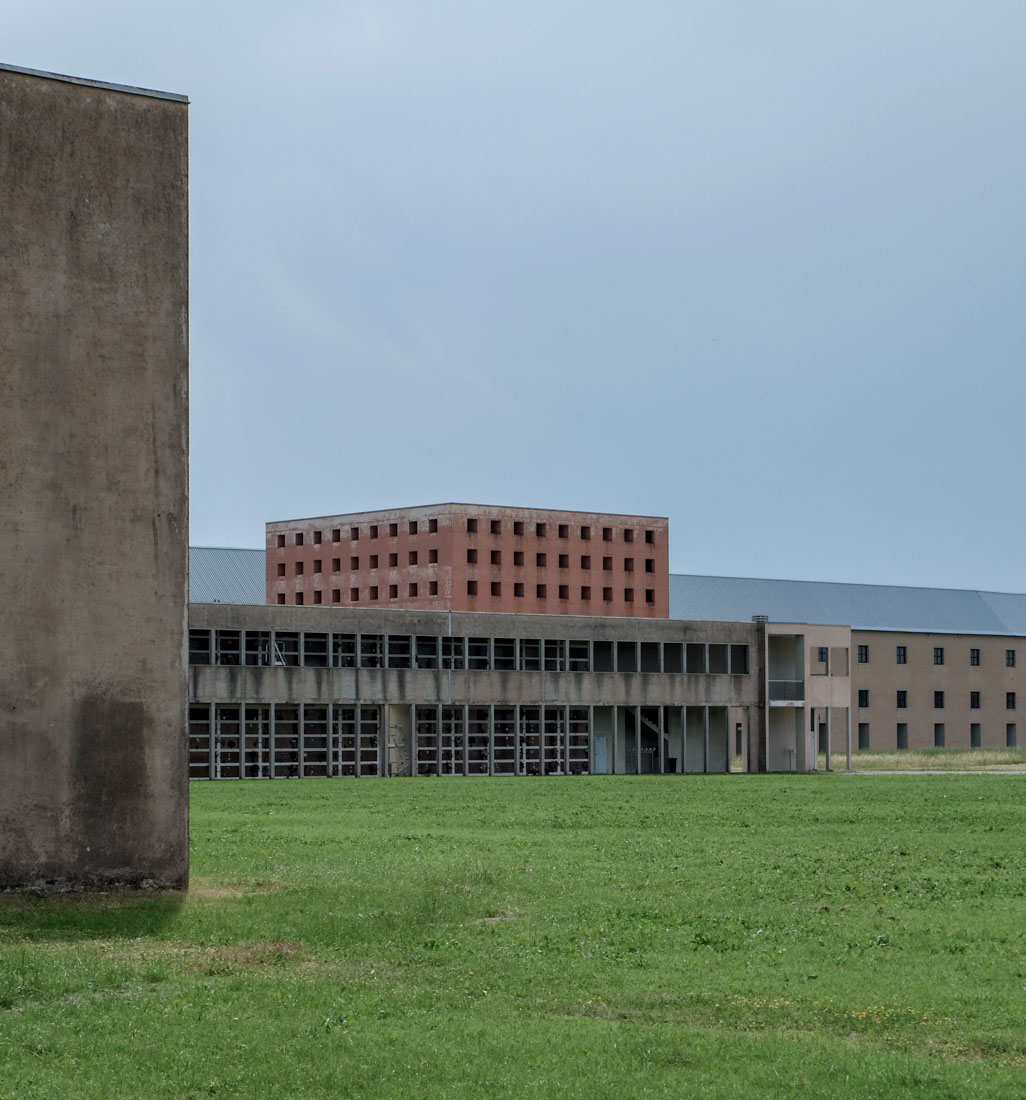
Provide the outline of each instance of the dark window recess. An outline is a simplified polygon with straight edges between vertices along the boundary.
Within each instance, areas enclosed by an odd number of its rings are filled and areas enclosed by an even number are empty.
[[[477,550],[473,548],[469,548],[466,553],[466,558],[468,563],[477,563]]]
[[[907,664],[907,646],[896,646],[896,664]]]
[[[295,599],[295,605],[304,605],[304,593],[301,592],[296,594]]]
[[[1014,692],[1006,692],[1006,709],[1012,710],[1016,709],[1016,693]]]
[[[429,564],[434,564],[438,562],[438,553],[437,549],[429,549],[428,554],[428,560]]]
[[[581,586],[581,599],[584,601],[590,601],[591,597],[591,590],[590,586]]]
[[[582,540],[591,540],[591,526],[582,526],[580,529],[580,536]]]
[[[536,587],[536,598],[541,599],[547,599],[547,586],[544,584],[538,584]]]
[[[514,521],[513,526],[513,532],[515,536],[524,536],[524,525],[523,521]]]
[[[537,523],[535,526],[535,531],[536,537],[547,537],[547,525],[544,523]]]
[[[493,535],[501,535],[501,520],[490,520],[490,533]]]
[[[613,589],[610,587],[603,587],[603,600],[607,602],[613,602]]]
[[[277,596],[277,604],[285,604],[286,598],[284,593],[279,593]]]
[[[569,554],[559,554],[558,557],[558,566],[562,569],[569,568]]]
[[[1015,667],[1016,661],[1016,651],[1013,649],[1007,649],[1005,655],[1006,663],[1006,667]]]
[[[982,737],[981,725],[978,723],[972,723],[970,729],[970,744],[972,748],[977,748],[981,747]]]
[[[374,569],[378,569],[379,559],[378,555],[369,555],[369,568]]]
[[[547,563],[546,553],[536,553],[536,567],[545,567]]]
[[[408,527],[408,533],[412,536],[418,535],[418,522],[414,520],[409,522]]]
[[[624,591],[624,600],[629,603],[633,602],[634,598],[634,592],[633,588],[626,588]]]
[[[582,569],[591,569],[591,557],[588,555],[582,555],[580,560],[580,564]]]
[[[559,599],[564,600],[569,600],[569,585],[559,585],[558,587]]]
[[[282,548],[285,546],[285,542],[286,536],[283,534],[278,534],[276,537],[276,543],[277,547]]]
[[[645,571],[648,573],[654,573],[655,569],[655,564],[654,559],[645,559]]]
[[[520,582],[515,582],[513,587],[513,591],[514,597],[524,597],[524,584]]]
[[[428,529],[429,533],[437,533],[438,529],[438,521],[436,518],[428,519]]]
[[[934,665],[944,665],[944,651],[943,647],[935,647],[933,651],[933,661]]]
[[[466,529],[468,533],[476,533],[478,529],[478,522],[476,518],[468,518],[466,522]]]
[[[388,533],[389,537],[396,537],[398,534],[398,524],[393,522],[388,524]]]
[[[378,539],[378,525],[371,525],[369,528],[369,537],[372,539]]]
[[[828,647],[817,647],[818,656],[817,657],[818,662],[824,664],[828,663],[829,653]]]
[[[898,723],[896,729],[896,747],[900,750],[907,750],[908,746],[908,728],[907,723]]]
[[[321,590],[315,590],[313,594],[313,604],[322,604],[322,594]]]
[[[943,723],[936,723],[934,726],[934,746],[940,748],[945,747],[945,727]]]
[[[569,537],[569,532],[568,525],[560,524],[558,527],[558,537],[564,539]]]
[[[418,563],[418,551],[408,551],[408,564],[415,567]]]
[[[634,559],[629,557],[624,559],[624,572],[633,572],[634,568]]]
[[[603,563],[602,568],[606,571],[612,571],[613,565],[613,561],[612,557],[603,557]]]
[[[294,542],[296,546],[302,546],[304,543],[304,536],[301,532],[294,535]]]
[[[654,544],[655,540],[655,534],[654,530],[647,529],[645,532],[645,540],[646,544]]]
[[[501,564],[501,550],[490,550],[490,564],[497,565]]]
[[[898,690],[896,693],[896,705],[897,709],[907,709],[907,691],[903,690]]]
[[[976,691],[972,691],[970,694],[970,709],[980,709],[980,692]]]
[[[350,537],[351,541],[357,541],[359,538],[359,527],[355,526],[350,528]]]
[[[869,693],[868,689],[858,689],[858,707],[863,708],[869,708]]]
[[[524,553],[521,551],[514,551],[513,558],[513,562],[514,566],[524,566]]]
[[[336,573],[340,572],[341,568],[341,558],[332,558],[332,572]]]
[[[624,529],[623,536],[624,538],[624,542],[631,543],[634,541],[634,531],[631,529]]]
[[[318,574],[322,573],[322,559],[314,559],[313,564],[313,570],[314,574]]]
[[[434,596],[438,594],[438,581],[429,581],[429,595]]]
[[[857,663],[864,664],[868,663],[869,657],[869,652],[868,645],[859,645],[857,649]]]
[[[332,542],[337,543],[341,541],[341,528],[336,528],[332,530]]]
[[[477,595],[477,581],[467,581],[467,594],[475,596]]]
[[[980,666],[980,650],[977,648],[970,648],[970,666]]]
[[[645,589],[646,595],[646,603],[651,604],[655,604],[655,590],[651,589]]]
[[[934,709],[944,709],[944,691],[934,691],[933,695],[934,699]]]
[[[398,567],[398,553],[390,553],[388,556],[388,561],[389,567]]]
[[[369,591],[369,599],[373,600],[377,600],[379,592],[378,586],[370,586]]]
[[[408,595],[411,597],[418,597],[418,585],[415,581],[408,584]]]
[[[359,602],[359,587],[351,587],[350,590],[350,598],[349,596],[351,602]]]
[[[317,545],[321,544],[322,540],[322,532],[318,530],[313,532],[313,544]]]
[[[612,541],[613,537],[613,532],[612,528],[606,527],[603,530],[603,541]]]
[[[494,597],[500,597],[502,593],[501,592],[501,582],[491,582],[491,595]]]
[[[341,603],[341,590],[337,588],[332,588],[332,603]]]
[[[286,563],[278,563],[277,568],[277,576],[282,577],[286,575]]]
[[[360,566],[360,561],[358,556],[352,556],[350,559],[350,570],[354,571],[359,570]]]
[[[870,747],[870,723],[858,723],[858,747],[859,751],[867,751]]]
[[[305,569],[304,562],[300,561],[295,563],[294,570],[296,576],[304,575],[304,567]]]

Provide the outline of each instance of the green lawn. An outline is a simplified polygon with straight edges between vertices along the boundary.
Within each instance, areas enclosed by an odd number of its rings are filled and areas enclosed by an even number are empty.
[[[193,890],[185,900],[148,896],[0,897],[0,1095],[7,1097],[611,1097],[1026,1097],[1026,776],[854,776],[831,775],[230,782],[192,786]]]

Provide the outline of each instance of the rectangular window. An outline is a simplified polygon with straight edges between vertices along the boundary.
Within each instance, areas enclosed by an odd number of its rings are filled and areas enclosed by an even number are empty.
[[[590,601],[591,595],[591,590],[590,586],[581,586],[581,597],[582,601]]]
[[[610,587],[603,587],[603,600],[606,602],[613,602],[613,589]]]
[[[408,551],[408,563],[410,566],[414,566],[418,565],[418,551]]]
[[[934,709],[944,709],[944,691],[934,691],[933,695],[934,701]]]
[[[332,558],[332,572],[336,573],[340,572],[341,568],[341,558]]]
[[[333,543],[339,543],[341,540],[341,528],[334,528],[331,533]]]
[[[388,533],[389,537],[396,537],[398,534],[398,524],[394,522],[388,524]]]
[[[547,559],[545,553],[536,553],[536,567],[545,567]]]
[[[646,603],[651,604],[655,604],[655,590],[651,589],[646,589]]]
[[[970,691],[970,709],[980,709],[980,691]]]
[[[315,590],[313,594],[313,604],[322,604],[322,592],[319,590]]]
[[[591,540],[591,526],[582,526],[580,529],[580,536],[582,540]]]
[[[634,599],[634,592],[633,588],[626,588],[624,591],[624,598],[625,602],[632,603]]]
[[[433,534],[438,532],[438,521],[436,518],[428,519],[428,532]]]
[[[468,548],[466,552],[466,559],[468,563],[477,563],[478,558],[477,555],[477,550],[473,548]]]
[[[1015,667],[1016,661],[1016,651],[1013,649],[1007,649],[1005,653],[1006,667]]]
[[[296,546],[302,546],[304,543],[304,536],[301,532],[294,535],[294,541]]]
[[[313,570],[314,574],[318,574],[322,573],[322,559],[315,559],[313,562]]]
[[[514,597],[524,597],[524,584],[520,582],[514,582]]]
[[[603,564],[602,568],[606,571],[611,571],[613,567],[613,561],[612,557],[603,557]]]
[[[388,593],[390,599],[394,599],[398,598],[398,584],[390,584],[388,587],[389,590]]]
[[[869,693],[868,689],[858,689],[858,708],[869,708]]]
[[[907,646],[896,646],[896,663],[902,665],[907,663]]]
[[[558,588],[559,595],[559,599],[564,600],[569,600],[569,586],[565,585],[559,585]]]
[[[515,536],[524,536],[524,525],[523,521],[514,521],[513,526],[513,532]]]
[[[429,549],[428,554],[428,560],[429,564],[434,564],[438,562],[438,553],[437,549]]]
[[[547,595],[547,589],[545,584],[537,584],[536,587],[536,598],[541,599],[546,599]]]
[[[933,651],[933,661],[934,665],[944,665],[944,651],[943,647],[935,647]]]
[[[378,586],[370,586],[369,591],[369,599],[373,600],[377,600],[379,592]]]
[[[316,545],[320,545],[322,542],[322,532],[318,530],[313,532],[313,543]]]
[[[655,534],[654,530],[645,530],[645,542],[648,544],[654,544],[655,538]]]
[[[564,539],[569,537],[568,526],[569,525],[561,524],[558,527],[558,537]]]
[[[351,526],[350,529],[350,537],[351,541],[357,541],[359,538],[359,526]]]
[[[359,587],[351,587],[350,590],[350,598],[349,596],[351,602],[359,602]]]
[[[896,709],[907,709],[907,690],[898,690],[896,693]]]
[[[304,563],[301,561],[295,563],[294,570],[296,576],[300,576],[304,574]]]
[[[547,525],[544,523],[536,523],[535,530],[536,537],[542,538],[547,536]]]
[[[907,723],[898,723],[896,729],[896,747],[900,750],[907,750],[908,746],[908,728]]]
[[[981,725],[978,723],[972,723],[970,729],[970,746],[973,748],[977,748],[981,747],[982,739],[982,734]]]
[[[634,566],[634,559],[629,557],[624,559],[624,572],[633,572]]]
[[[613,529],[609,527],[603,527],[603,541],[613,541]]]
[[[398,566],[398,553],[390,553],[388,556],[388,562],[390,569]]]
[[[648,573],[654,573],[655,569],[654,567],[655,565],[654,559],[645,559],[645,571]]]
[[[413,520],[408,522],[408,533],[412,536],[418,535],[418,521]]]
[[[286,576],[286,564],[283,562],[277,564],[277,576],[282,577]]]
[[[332,588],[332,603],[341,603],[341,590],[337,588]]]
[[[378,539],[378,525],[371,525],[369,528],[369,537],[372,539]]]
[[[430,581],[428,593],[430,596],[434,596],[438,595],[438,581]]]
[[[1013,690],[1012,692],[1006,692],[1006,709],[1011,710],[1016,709],[1016,694]]]
[[[295,595],[295,601],[296,605],[304,605],[304,593],[300,592]]]
[[[490,550],[490,564],[497,565],[501,564],[501,550]]]
[[[624,529],[623,536],[624,542],[628,543],[632,543],[634,540],[634,531],[631,529]]]
[[[857,650],[857,662],[860,664],[866,664],[869,660],[869,649],[868,645],[858,645]]]
[[[1015,723],[1008,723],[1006,726],[1006,747],[1017,747],[1017,731]]]
[[[945,727],[943,723],[936,723],[934,726],[934,746],[942,749],[945,745]]]
[[[980,650],[977,648],[970,648],[970,666],[980,666]]]
[[[858,723],[858,747],[859,751],[868,751],[870,748],[870,723]]]
[[[590,570],[591,566],[591,559],[589,555],[582,555],[580,561],[581,568],[584,569]]]
[[[477,595],[477,581],[467,581],[467,594],[473,596]]]
[[[569,568],[569,555],[565,554],[559,554],[558,557],[558,566],[562,569]]]
[[[372,569],[377,569],[379,564],[379,555],[369,555],[369,567]]]
[[[501,520],[490,520],[490,533],[493,535],[501,535]]]
[[[524,564],[524,555],[523,551],[514,551],[513,558],[513,563],[515,567],[522,567]]]
[[[478,522],[476,518],[468,518],[466,521],[466,529],[468,533],[476,533],[478,529]]]
[[[358,556],[352,556],[350,559],[350,570],[354,571],[359,570],[360,566],[360,561]]]
[[[827,664],[829,656],[829,647],[817,647],[817,652],[818,654],[817,659],[818,663]]]
[[[285,534],[278,534],[276,537],[276,543],[277,547],[282,548],[285,546]]]
[[[491,595],[494,597],[501,597],[501,582],[491,582]]]
[[[418,585],[415,581],[408,584],[408,595],[411,597],[418,597]]]

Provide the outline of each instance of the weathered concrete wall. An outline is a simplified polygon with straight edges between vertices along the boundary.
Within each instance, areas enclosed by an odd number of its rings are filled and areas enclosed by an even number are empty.
[[[186,760],[181,732],[186,699],[184,648],[187,563],[187,106],[182,97],[166,97],[0,68],[0,554],[0,887],[98,887],[115,884],[186,885],[188,856]]]

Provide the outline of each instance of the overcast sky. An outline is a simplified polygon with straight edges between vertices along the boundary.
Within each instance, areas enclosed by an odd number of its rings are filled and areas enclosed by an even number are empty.
[[[1023,465],[1026,394],[1026,5],[1020,0],[635,0],[631,1],[313,0],[152,4],[57,0],[5,10],[0,61],[187,94],[191,101],[191,543],[262,547],[264,521],[448,500],[669,515],[674,572],[1025,590]]]

